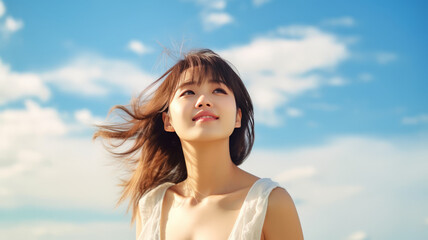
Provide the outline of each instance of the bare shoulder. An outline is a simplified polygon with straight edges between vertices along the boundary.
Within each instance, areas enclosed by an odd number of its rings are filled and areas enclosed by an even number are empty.
[[[280,187],[275,187],[271,192],[269,196],[268,203],[268,211],[269,209],[276,210],[282,210],[280,209],[286,210],[286,208],[293,209],[295,208],[293,199],[290,195],[284,188]]]
[[[263,235],[265,240],[287,239],[294,240],[294,239],[299,240],[303,239],[303,235],[300,222],[295,205],[292,198],[288,192],[284,188],[278,187],[271,191],[268,201],[268,205],[264,224],[263,229]]]

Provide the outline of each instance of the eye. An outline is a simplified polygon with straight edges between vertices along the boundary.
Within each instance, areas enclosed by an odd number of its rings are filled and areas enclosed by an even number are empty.
[[[218,88],[213,91],[215,92],[219,92],[224,94],[228,94],[227,93],[224,89],[220,88]]]
[[[187,90],[183,92],[180,96],[191,95],[195,93],[191,90]]]

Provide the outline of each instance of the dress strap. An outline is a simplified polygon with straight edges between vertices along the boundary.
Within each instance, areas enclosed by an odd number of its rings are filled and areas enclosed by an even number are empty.
[[[166,190],[171,186],[176,184],[171,182],[167,182],[162,184],[161,184],[156,187],[143,195],[139,202],[139,211],[141,218],[142,230],[138,240],[142,240],[149,239],[151,240],[156,239],[160,239],[159,232],[160,234],[159,228],[160,228],[159,224],[160,220],[163,200]]]
[[[275,187],[280,187],[279,183],[273,181],[269,178],[261,178],[253,185],[248,194],[245,200],[231,235],[229,239],[232,240],[244,239],[249,240],[260,240],[268,204],[268,199],[271,192]]]

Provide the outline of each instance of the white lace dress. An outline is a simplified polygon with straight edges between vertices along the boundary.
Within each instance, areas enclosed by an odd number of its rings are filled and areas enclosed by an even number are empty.
[[[245,199],[228,240],[260,240],[268,203],[268,198],[271,191],[275,188],[281,186],[277,183],[268,178],[261,178],[256,181],[250,189]],[[160,219],[164,196],[167,189],[176,183],[167,182],[160,185],[143,195],[139,202],[139,209],[141,218],[142,230],[137,240],[160,240]]]

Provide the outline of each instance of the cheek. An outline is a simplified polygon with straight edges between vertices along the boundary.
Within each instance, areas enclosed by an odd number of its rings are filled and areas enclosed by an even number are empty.
[[[237,111],[237,109],[236,104],[234,98],[230,99],[226,102],[222,103],[225,104],[222,106],[228,106],[225,112],[227,114],[228,122],[230,122],[230,124],[234,124],[236,119]]]
[[[186,109],[187,109],[185,105],[181,103],[178,103],[173,101],[172,103],[171,101],[170,107],[171,121],[174,123],[178,123],[185,119],[186,117]]]

